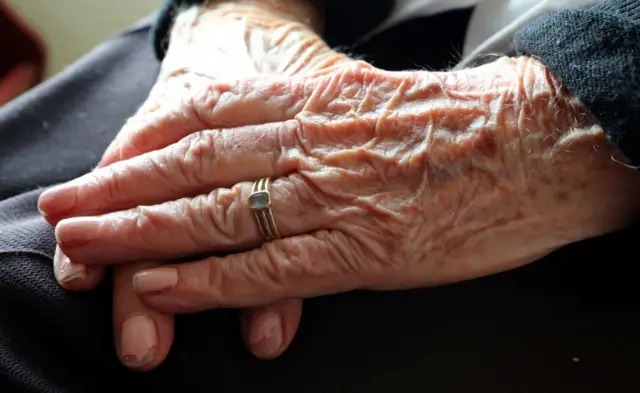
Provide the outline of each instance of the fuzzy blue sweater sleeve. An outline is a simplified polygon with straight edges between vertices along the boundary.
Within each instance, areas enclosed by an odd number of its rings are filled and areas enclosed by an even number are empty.
[[[556,75],[561,79],[571,92],[579,98],[604,129],[610,141],[624,153],[634,166],[640,166],[640,0],[608,0],[588,9],[561,11],[544,16],[522,29],[516,36],[518,52],[536,56]]]

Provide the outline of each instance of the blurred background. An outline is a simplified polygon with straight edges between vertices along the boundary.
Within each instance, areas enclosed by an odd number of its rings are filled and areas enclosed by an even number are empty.
[[[153,12],[159,8],[164,0],[0,0],[0,50],[3,54],[0,58],[0,105],[37,83],[56,74],[105,39]]]

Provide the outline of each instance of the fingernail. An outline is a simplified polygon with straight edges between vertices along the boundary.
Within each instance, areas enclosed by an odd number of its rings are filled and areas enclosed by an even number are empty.
[[[176,269],[172,268],[158,268],[153,270],[140,272],[134,275],[133,280],[133,285],[136,292],[140,294],[152,292],[161,292],[175,287],[178,281],[178,274]]]
[[[38,209],[41,214],[46,217],[65,215],[72,211],[76,205],[77,199],[77,187],[70,184],[64,184],[44,191],[40,196],[38,202]]]
[[[283,337],[281,318],[274,312],[269,311],[263,313],[256,318],[250,332],[250,346],[254,354],[259,357],[269,357],[279,350],[283,340],[282,335]]]
[[[87,267],[84,265],[72,263],[69,258],[65,255],[57,248],[54,258],[54,267],[58,282],[62,284],[78,279],[84,279],[87,274]]]
[[[85,245],[93,241],[98,237],[98,233],[100,226],[100,219],[96,217],[78,217],[76,218],[71,218],[60,221],[56,227],[55,233],[58,244],[69,246],[78,246]]]
[[[137,315],[129,318],[122,324],[121,331],[121,340],[120,351],[123,363],[127,366],[133,368],[138,368],[154,360],[157,353],[158,342],[157,331],[154,323],[149,317]]]

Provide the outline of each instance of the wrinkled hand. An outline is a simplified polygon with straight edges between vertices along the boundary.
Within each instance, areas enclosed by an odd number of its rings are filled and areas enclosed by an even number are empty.
[[[333,52],[306,25],[290,19],[276,10],[242,5],[243,1],[235,1],[239,4],[225,4],[214,8],[196,7],[179,16],[173,29],[170,49],[164,61],[160,76],[148,99],[124,127],[105,154],[98,169],[120,160],[119,152],[113,148],[137,132],[137,124],[144,123],[153,130],[153,139],[162,145],[164,140],[174,141],[164,108],[171,107],[170,100],[185,98],[182,93],[203,84],[205,87],[217,79],[254,77],[260,74],[276,74],[293,75],[332,66],[349,60],[346,56]],[[159,265],[160,261],[135,264],[117,267],[114,272],[114,323],[116,346],[125,365],[142,370],[153,368],[165,358],[171,346],[173,335],[173,317],[147,309],[133,292],[131,278],[139,270]],[[257,357],[272,358],[284,351],[293,338],[300,319],[301,300],[291,299],[241,312],[243,334],[248,346]],[[54,260],[54,271],[59,282],[69,290],[87,290],[97,285],[105,273],[102,267],[73,263],[57,248]],[[309,15],[311,10],[302,2],[295,2],[292,9],[293,15]],[[153,347],[150,355],[132,356],[126,352],[144,352]],[[154,334],[148,330],[157,330],[158,340],[144,339]],[[273,330],[272,339],[266,340],[265,330]],[[48,216],[49,223],[55,224],[60,217]],[[181,128],[181,132],[186,132],[188,128]],[[286,1],[279,4],[286,7]]]
[[[386,290],[445,284],[519,267],[568,243],[621,228],[636,217],[637,174],[613,162],[602,131],[542,65],[531,58],[503,59],[479,68],[446,73],[382,71],[360,62],[287,79],[259,78],[229,82],[219,81],[188,91],[186,98],[163,109],[161,118],[175,143],[164,137],[161,144],[154,139],[158,122],[140,123],[134,134],[114,147],[121,161],[42,194],[39,206],[47,215],[62,218],[55,231],[60,248],[74,260],[92,266],[251,249],[255,250],[135,273],[133,283],[143,302],[161,312],[182,313],[221,307],[252,307],[290,298],[315,296],[362,288]],[[263,177],[275,178],[271,188],[275,218],[283,238],[260,246],[263,241],[246,203],[253,181]],[[72,201],[63,210],[61,201]]]

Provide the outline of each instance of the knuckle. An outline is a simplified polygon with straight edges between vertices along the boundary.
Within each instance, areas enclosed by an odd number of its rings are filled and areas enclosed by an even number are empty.
[[[175,191],[179,191],[182,185],[180,181],[183,178],[180,176],[176,176],[174,167],[176,167],[163,149],[156,154],[146,156],[142,163],[142,168],[150,168],[155,175],[153,180],[159,182],[163,188]]]
[[[180,173],[180,177],[185,180],[188,184],[198,185],[207,183],[207,173],[209,173],[218,156],[217,139],[216,133],[212,131],[201,131],[190,135],[185,138],[175,151],[174,162],[176,168]]]
[[[91,181],[95,186],[99,192],[99,195],[103,196],[109,203],[116,203],[123,196],[121,176],[127,175],[118,169],[118,165],[112,165],[90,173],[90,177]]]
[[[360,61],[356,61],[344,67],[340,70],[341,78],[344,83],[355,83],[364,85],[368,78],[371,78],[374,69],[371,67],[366,65],[367,63]]]
[[[229,232],[227,218],[228,213],[227,208],[219,205],[217,196],[218,192],[217,190],[207,195],[205,195],[194,198],[189,205],[188,211],[189,223],[187,230],[192,240],[199,246],[204,247],[213,245],[217,248],[226,246],[233,243],[232,236]]]
[[[331,246],[328,232],[320,231],[314,234],[301,237],[299,241],[294,242],[288,241],[278,241],[265,244],[264,249],[264,263],[255,263],[251,265],[261,269],[259,275],[265,279],[275,288],[284,291],[299,283],[308,283],[311,288],[314,282],[331,282],[333,278],[338,277],[344,270],[344,263],[340,260],[336,260],[336,256]]]
[[[369,63],[363,60],[356,60],[350,63],[349,62],[350,67],[356,70],[374,70],[375,68]]]
[[[227,96],[234,93],[231,85],[219,82],[211,81],[207,83],[201,83],[192,85],[188,89],[189,93],[184,95],[184,99],[181,106],[187,112],[187,116],[195,118],[204,126],[208,127],[213,126],[216,122],[216,117],[223,102],[228,101]]]
[[[270,168],[272,173],[290,172],[299,169],[302,162],[308,154],[307,151],[309,147],[302,128],[302,122],[297,118],[284,122],[281,126],[277,128],[277,134],[274,139],[274,143],[272,149],[273,153],[272,168]]]
[[[276,193],[274,200],[287,201],[295,201],[295,203],[288,203],[286,207],[287,215],[295,217],[307,214],[312,211],[323,211],[328,205],[328,201],[321,190],[310,178],[300,174],[295,174],[290,176],[286,181],[273,187],[273,192]],[[283,195],[277,195],[280,191]]]
[[[206,271],[204,275],[206,279],[206,283],[195,287],[197,292],[195,297],[207,299],[207,305],[211,308],[216,308],[226,303],[224,299],[232,297],[233,292],[237,286],[237,277],[234,276],[225,265],[219,264],[216,258],[209,258],[204,262]]]
[[[187,199],[181,199],[160,205],[152,206],[139,206],[122,213],[117,213],[117,220],[121,221],[125,223],[128,241],[131,247],[150,252],[155,254],[159,252],[158,247],[173,249],[172,244],[167,245],[162,243],[168,239],[172,242],[176,241],[175,236],[182,240],[191,233],[199,233],[196,231],[191,231],[189,216],[188,203]],[[181,244],[179,240],[176,244]]]
[[[288,244],[280,241],[265,244],[264,248],[264,263],[256,263],[252,264],[255,268],[259,270],[256,275],[276,289],[283,291],[293,283],[311,279],[318,276],[318,268],[313,266],[310,260],[310,256],[307,249],[300,243]]]
[[[192,244],[199,248],[205,247],[211,242],[206,240],[209,238],[208,232],[212,232],[210,226],[206,225],[208,221],[206,212],[207,208],[206,196],[198,196],[189,201],[183,199],[183,217],[186,217],[184,232]]]
[[[354,61],[336,69],[325,76],[315,79],[313,85],[314,91],[306,107],[307,111],[307,117],[321,123],[323,118],[342,118],[359,112],[358,108],[362,106],[368,92],[373,91],[375,85],[379,79],[379,71],[365,62]]]
[[[322,123],[316,123],[307,121],[305,114],[300,114],[292,120],[287,122],[283,128],[282,136],[281,139],[288,137],[292,139],[292,143],[281,142],[281,146],[288,146],[297,147],[302,153],[308,157],[312,157],[312,152],[315,133],[312,132],[322,125]]]
[[[217,189],[205,196],[194,199],[200,201],[197,211],[197,218],[202,224],[201,226],[206,229],[207,237],[210,243],[213,242],[217,248],[223,248],[226,250],[237,249],[241,249],[249,245],[248,234],[254,232],[247,226],[248,220],[244,218],[243,210],[240,201],[245,199],[242,195],[242,191],[240,187],[236,187],[227,190],[221,189]]]
[[[132,242],[139,246],[143,247],[148,244],[152,244],[152,238],[156,235],[158,228],[161,224],[158,216],[147,206],[139,206],[129,211],[129,218],[131,222],[131,238]]]

